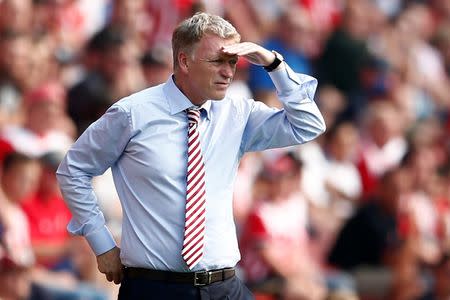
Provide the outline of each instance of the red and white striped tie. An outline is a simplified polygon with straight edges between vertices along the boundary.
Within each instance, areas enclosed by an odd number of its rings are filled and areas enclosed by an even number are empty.
[[[205,173],[204,162],[201,150],[198,126],[200,118],[200,111],[196,109],[188,109],[187,114],[189,123],[188,128],[188,153],[187,176],[187,191],[185,217],[185,229],[182,256],[189,268],[191,269],[203,258],[204,243],[206,199],[205,180]]]

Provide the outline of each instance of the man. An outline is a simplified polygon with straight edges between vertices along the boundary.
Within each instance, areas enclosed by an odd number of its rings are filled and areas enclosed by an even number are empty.
[[[275,53],[249,42],[240,42],[240,36],[231,24],[219,17],[203,13],[199,13],[179,24],[173,33],[172,42],[174,62],[174,74],[164,84],[144,90],[118,101],[98,120],[87,129],[68,152],[57,173],[61,189],[73,213],[73,218],[67,227],[71,233],[85,236],[97,256],[98,268],[111,281],[122,282],[119,299],[197,299],[201,296],[222,299],[251,299],[249,291],[234,275],[234,267],[240,258],[232,212],[232,191],[239,160],[245,152],[304,143],[316,137],[326,129],[323,118],[312,99],[318,82],[309,76],[296,74]],[[268,70],[284,104],[284,110],[273,109],[249,99],[231,99],[225,95],[234,75],[239,55],[251,63],[263,66]],[[92,177],[101,174],[111,166],[124,214],[121,250],[117,247],[105,225],[103,214],[99,210],[91,185]]]

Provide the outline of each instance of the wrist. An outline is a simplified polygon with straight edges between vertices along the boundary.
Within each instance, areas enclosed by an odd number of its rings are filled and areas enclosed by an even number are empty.
[[[283,56],[277,52],[273,50],[272,51],[273,55],[274,53],[274,60],[268,65],[262,67],[268,72],[270,72],[274,70],[279,67],[279,66],[284,60]]]

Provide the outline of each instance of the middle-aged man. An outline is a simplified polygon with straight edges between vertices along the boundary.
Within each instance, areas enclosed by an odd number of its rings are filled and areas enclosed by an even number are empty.
[[[122,283],[118,299],[252,299],[251,293],[235,275],[234,267],[240,258],[232,212],[232,198],[233,186],[240,159],[245,152],[299,144],[312,140],[325,130],[324,120],[313,100],[317,82],[313,77],[294,73],[279,55],[251,42],[240,42],[240,36],[232,25],[220,17],[203,13],[198,13],[177,26],[172,37],[174,65],[173,75],[163,84],[136,93],[117,102],[84,132],[68,152],[57,172],[61,190],[73,214],[68,230],[72,233],[85,236],[97,257],[98,269],[111,281]],[[285,109],[275,109],[250,99],[226,97],[226,92],[235,73],[237,60],[240,56],[268,71]],[[116,244],[107,228],[91,185],[92,178],[103,173],[110,166],[124,212],[121,250]]]

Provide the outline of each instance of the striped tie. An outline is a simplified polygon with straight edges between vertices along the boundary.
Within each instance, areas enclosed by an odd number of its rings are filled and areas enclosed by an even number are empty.
[[[191,269],[203,258],[204,243],[206,199],[205,184],[205,171],[203,157],[201,151],[200,141],[198,127],[200,116],[200,111],[195,109],[188,109],[187,114],[189,123],[188,130],[188,153],[187,176],[187,191],[185,217],[185,229],[182,256],[188,267]]]

